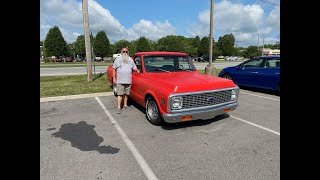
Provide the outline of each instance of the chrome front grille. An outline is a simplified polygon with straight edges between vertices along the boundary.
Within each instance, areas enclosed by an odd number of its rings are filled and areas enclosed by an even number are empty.
[[[203,93],[199,94],[193,94],[183,95],[183,104],[182,109],[186,109],[200,107],[210,106],[219,104],[229,102],[231,98],[231,90],[226,90],[224,91],[220,91]]]

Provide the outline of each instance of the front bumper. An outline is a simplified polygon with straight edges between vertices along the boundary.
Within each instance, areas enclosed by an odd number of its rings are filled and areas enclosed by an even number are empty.
[[[223,110],[230,108],[231,111],[235,110],[238,105],[238,102],[234,102],[234,103],[219,106],[215,107],[211,107],[199,110],[195,110],[191,111],[174,113],[167,114],[163,114],[163,118],[165,122],[170,123],[182,122],[181,118],[187,116],[192,116],[192,119],[189,120],[201,120],[210,119],[222,114],[223,114],[227,113]]]

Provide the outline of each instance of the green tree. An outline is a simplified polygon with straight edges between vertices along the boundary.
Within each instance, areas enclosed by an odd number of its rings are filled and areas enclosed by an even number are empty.
[[[258,47],[256,46],[250,46],[245,50],[243,51],[243,55],[245,58],[249,58],[249,59],[260,55],[260,52]]]
[[[70,43],[72,44],[68,44],[69,55],[70,54],[74,59],[75,57],[75,53],[76,55],[75,49],[75,45],[74,44],[76,43]]]
[[[216,58],[222,54],[222,53],[220,49],[218,48],[217,43],[214,42],[213,45],[212,56],[213,60],[218,59]]]
[[[76,42],[74,43],[75,49],[75,53],[81,57],[81,58],[85,57],[85,42],[84,35],[79,35],[77,38]]]
[[[116,53],[120,53],[122,48],[124,47],[128,47],[129,49],[130,45],[130,42],[126,40],[120,40],[116,42],[115,45],[116,49],[115,47]],[[130,48],[129,51],[131,51]]]
[[[147,38],[143,37],[140,37],[137,41],[136,50],[139,52],[144,52],[151,51],[151,48]]]
[[[201,37],[200,44],[198,50],[198,56],[207,55],[209,54],[209,38],[210,37],[206,36],[202,38]]]
[[[280,49],[280,43],[277,42],[276,44],[266,44],[262,47],[266,48],[275,49]]]
[[[192,39],[192,45],[194,48],[198,48],[200,45],[200,38],[201,37],[197,36],[196,37]]]
[[[93,49],[96,56],[101,56],[103,61],[103,57],[108,56],[106,55],[111,55],[112,52],[110,47],[110,43],[108,38],[105,32],[103,31],[99,31],[96,36],[93,45]]]
[[[44,41],[44,43],[46,51],[46,55],[49,56],[69,56],[69,53],[66,41],[65,41],[59,28],[57,27],[59,26],[55,26],[49,30]]]
[[[228,34],[226,35],[225,35],[221,37],[219,37],[217,44],[218,49],[220,50],[223,56],[234,56],[236,52],[235,51],[235,46],[234,48],[235,43],[235,39],[233,35],[234,34]]]
[[[157,45],[157,49],[160,51],[167,51],[180,52],[184,52],[186,51],[184,47],[185,47],[185,43],[184,41],[185,37],[181,36],[169,35],[165,37],[159,39]]]
[[[188,54],[192,56],[198,56],[198,51],[200,44],[200,37],[198,36],[195,37],[190,39],[191,43],[190,41],[191,48],[190,46],[189,49],[187,51]]]

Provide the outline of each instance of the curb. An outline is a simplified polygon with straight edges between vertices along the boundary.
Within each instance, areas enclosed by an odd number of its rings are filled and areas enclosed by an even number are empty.
[[[103,93],[84,94],[76,95],[64,96],[48,97],[44,98],[40,98],[40,102],[44,102],[57,101],[61,100],[78,99],[91,97],[104,96],[109,96],[115,94],[112,92],[105,92]]]

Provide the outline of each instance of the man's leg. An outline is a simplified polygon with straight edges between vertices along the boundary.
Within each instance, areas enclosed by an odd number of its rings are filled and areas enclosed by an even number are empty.
[[[125,94],[124,97],[124,106],[126,109],[127,105],[128,95]]]
[[[117,84],[117,88],[118,92],[117,95],[118,93],[118,100],[117,98],[118,102],[118,112],[120,115],[121,111],[121,106],[123,97],[125,93],[124,85],[120,84]]]
[[[127,105],[128,97],[130,94],[131,88],[131,84],[127,84],[126,86],[125,84],[125,88],[124,101],[124,107],[127,108]]]
[[[124,95],[118,95],[118,109],[121,109],[122,96]]]

